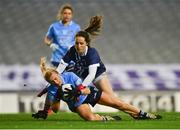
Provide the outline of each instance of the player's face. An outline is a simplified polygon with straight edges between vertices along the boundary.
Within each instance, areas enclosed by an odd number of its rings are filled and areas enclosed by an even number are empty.
[[[87,44],[84,37],[78,36],[77,35],[76,40],[75,47],[77,51],[80,55],[85,53]]]
[[[69,9],[65,9],[62,14],[62,21],[65,23],[70,22],[72,19],[72,11]]]
[[[53,83],[56,85],[61,86],[62,82],[62,80],[60,78],[58,73],[54,72],[52,72],[50,79],[52,82]]]

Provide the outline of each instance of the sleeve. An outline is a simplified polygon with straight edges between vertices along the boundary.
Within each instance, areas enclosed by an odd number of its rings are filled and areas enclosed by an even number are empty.
[[[60,63],[56,69],[58,72],[59,73],[61,74],[65,69],[68,65],[67,63],[66,63],[61,59]]]
[[[95,48],[91,48],[90,52],[89,50],[88,59],[88,63],[89,67],[88,65],[89,70],[89,74],[87,76],[84,80],[82,84],[85,86],[88,86],[91,82],[92,84],[92,82],[94,79],[96,75],[97,69],[100,65],[100,57],[98,53]]]
[[[92,65],[96,64],[98,67],[100,64],[100,57],[98,53],[94,47],[89,53],[88,56],[88,62],[89,66]]]
[[[46,34],[46,36],[50,39],[52,39],[54,34],[53,33],[53,25],[50,25],[50,26]]]
[[[72,47],[66,54],[63,58],[64,59],[61,59],[60,63],[57,68],[56,70],[60,73],[62,73],[68,65],[71,60],[72,56],[71,58],[72,52]]]
[[[79,32],[81,29],[79,25],[78,24],[76,32]]]
[[[90,65],[89,68],[89,73],[85,79],[84,80],[82,84],[84,86],[88,86],[91,82],[92,84],[93,79],[94,80],[97,70],[97,66],[95,63],[94,65]]]
[[[63,58],[63,61],[68,64],[72,59],[72,57],[73,53],[72,46]]]
[[[72,75],[72,80],[73,80],[75,85],[77,86],[81,84],[82,84],[82,82],[81,78],[80,78],[75,74],[72,72],[71,71]]]

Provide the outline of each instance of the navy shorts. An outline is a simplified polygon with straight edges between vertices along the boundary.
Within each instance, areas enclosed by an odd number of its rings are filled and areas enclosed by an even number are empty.
[[[102,95],[102,91],[97,89],[98,88],[92,87],[90,89],[91,92],[87,97],[83,103],[83,104],[87,104],[85,103],[92,105],[90,106],[94,107],[100,99],[101,95]]]
[[[100,99],[101,95],[102,95],[102,91],[101,91],[94,87],[91,87],[90,89],[91,93],[90,93],[82,104],[90,104],[93,108],[95,106]],[[75,107],[73,102],[71,103],[70,101],[68,104],[69,109],[73,112],[76,112],[76,108],[78,107]]]

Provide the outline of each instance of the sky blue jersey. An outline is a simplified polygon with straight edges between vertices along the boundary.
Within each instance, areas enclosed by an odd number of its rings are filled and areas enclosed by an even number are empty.
[[[52,39],[52,42],[58,45],[59,47],[60,48],[52,52],[51,61],[52,62],[58,62],[58,64],[64,55],[65,55],[69,48],[75,44],[75,36],[78,31],[80,31],[80,26],[76,23],[73,21],[72,21],[67,25],[65,25],[61,22],[63,21],[60,21],[56,22],[50,25],[50,26],[46,35],[49,39]]]
[[[70,84],[74,87],[76,87],[82,83],[82,81],[77,75],[72,72],[65,72],[61,74],[60,77],[63,82],[63,84]],[[81,95],[80,94],[79,99],[80,100],[76,101],[61,99],[64,101],[68,104],[68,106],[70,109],[78,106],[82,104],[86,98],[88,96],[86,95]],[[48,88],[48,99],[53,100],[55,100],[57,94],[58,88],[58,87],[54,85],[50,85]]]

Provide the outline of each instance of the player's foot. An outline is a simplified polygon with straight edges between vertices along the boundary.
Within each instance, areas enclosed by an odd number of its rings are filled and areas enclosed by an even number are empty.
[[[36,113],[32,114],[32,117],[36,119],[42,118],[40,119],[46,119],[48,115],[46,111],[42,110],[40,110]]]
[[[145,120],[147,119],[152,120],[161,119],[163,117],[160,115],[158,115],[150,113],[144,113],[146,114],[142,116],[141,114],[139,117],[138,117],[134,119],[139,119],[142,120],[140,119]]]
[[[163,117],[160,115],[153,114],[151,113],[147,113],[147,117],[145,118],[150,119],[161,119]]]
[[[112,116],[112,118],[114,118],[116,120],[121,120],[123,119],[119,116]]]
[[[121,120],[121,117],[117,116],[109,116],[105,115],[107,116],[102,116],[104,121],[110,121]]]

